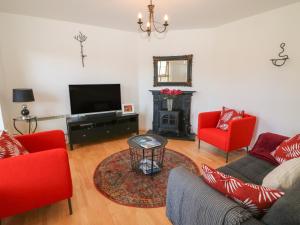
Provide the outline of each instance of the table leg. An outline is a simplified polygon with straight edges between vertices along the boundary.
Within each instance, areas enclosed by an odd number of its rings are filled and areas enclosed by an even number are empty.
[[[33,133],[35,133],[38,125],[37,118],[34,119],[35,123],[35,126],[32,132]]]
[[[19,134],[23,135],[23,133],[19,130],[17,129],[16,124],[16,120],[13,120],[13,125],[15,129]]]
[[[154,157],[154,149],[152,149],[151,160],[151,176],[153,176],[153,171]]]

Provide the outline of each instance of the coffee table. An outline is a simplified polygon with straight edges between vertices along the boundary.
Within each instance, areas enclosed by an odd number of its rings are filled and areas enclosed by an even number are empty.
[[[132,137],[128,139],[128,143],[130,151],[131,166],[133,171],[138,172],[142,172],[147,175],[152,175],[161,171],[163,164],[164,159],[165,147],[168,142],[169,141],[165,138],[161,136],[152,134],[146,134],[144,135],[137,135]],[[141,145],[137,143],[137,140],[139,140],[142,138],[146,138],[148,137],[152,138],[155,140],[160,143],[160,145],[155,147],[149,148],[142,147]]]

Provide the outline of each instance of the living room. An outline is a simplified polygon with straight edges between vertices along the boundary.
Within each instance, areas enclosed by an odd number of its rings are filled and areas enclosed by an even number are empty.
[[[287,137],[294,143],[300,128],[297,117],[300,113],[299,77],[300,69],[297,61],[300,57],[300,1],[288,0],[240,1],[236,0],[216,1],[192,1],[176,2],[164,0],[142,1],[133,0],[123,1],[34,1],[0,0],[0,23],[1,27],[0,48],[0,130],[4,130],[21,143],[28,154],[15,157],[0,159],[0,177],[5,175],[5,182],[0,180],[0,196],[5,196],[4,204],[0,202],[0,217],[2,224],[165,224],[183,225],[198,224],[206,225],[215,224],[300,224],[300,218],[296,215],[289,220],[285,217],[299,210],[300,197],[296,197],[285,212],[284,222],[278,218],[278,207],[288,196],[288,191],[263,213],[258,216],[249,214],[245,207],[203,181],[205,172],[215,169],[249,183],[260,185],[270,171],[285,165],[269,153],[281,148]],[[147,174],[133,172],[137,155],[147,162],[151,155],[141,155],[133,137],[155,137],[160,144],[157,149],[161,158],[157,159],[161,171],[154,173],[152,160],[152,170]],[[180,196],[194,188],[194,184],[212,193],[206,199],[214,202],[219,194],[233,219],[225,217],[218,223],[214,219],[204,222],[209,216],[208,210],[219,214],[215,205],[200,206],[204,202],[193,202],[196,206],[187,204],[193,200]],[[163,77],[161,67],[166,62],[169,67],[175,61],[182,62],[185,72],[185,80],[167,82]],[[109,100],[117,95],[117,104],[109,108],[98,106],[92,109],[76,109],[76,103]],[[230,137],[231,128],[223,130],[218,126],[226,110],[238,115],[231,124],[236,124],[235,138]],[[53,160],[43,159],[41,148],[51,155],[42,145],[57,149],[63,148]],[[259,145],[274,139],[276,143],[268,153],[257,150]],[[250,167],[246,164],[257,156],[264,171]],[[254,170],[254,174],[247,176],[232,172],[234,166],[244,173]],[[240,118],[249,120],[248,128],[239,125]],[[60,156],[65,166],[51,166]],[[234,213],[244,213],[240,221],[234,221]],[[186,170],[178,170],[178,166],[186,167],[192,174],[186,174]],[[7,175],[18,174],[19,169],[24,171],[14,179]],[[294,159],[300,145],[296,139]],[[163,126],[163,115],[168,116],[167,125]],[[65,196],[55,196],[60,187]],[[100,127],[105,127],[106,134],[92,132],[100,132]],[[45,174],[63,174],[49,178]],[[154,15],[153,20],[148,23],[148,15]],[[153,11],[148,10],[148,5],[155,5]],[[228,210],[229,205],[241,211]],[[204,129],[215,129],[220,128],[209,133]],[[80,91],[73,95],[72,88]],[[27,161],[21,157],[33,158]]]

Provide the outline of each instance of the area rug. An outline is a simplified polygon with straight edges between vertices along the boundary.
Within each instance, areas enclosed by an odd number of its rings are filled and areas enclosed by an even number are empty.
[[[200,173],[196,164],[188,157],[172,150],[167,149],[165,153],[163,170],[152,177],[149,175],[145,175],[142,173],[137,173],[131,170],[129,150],[125,150],[114,154],[103,160],[97,167],[94,174],[94,182],[98,191],[111,200],[119,204],[135,207],[146,208],[164,207],[166,203],[166,192],[167,182],[170,170],[179,166],[183,166],[195,174],[199,175]]]

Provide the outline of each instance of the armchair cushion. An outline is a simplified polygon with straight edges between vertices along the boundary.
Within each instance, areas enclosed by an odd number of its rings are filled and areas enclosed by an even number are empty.
[[[233,109],[228,109],[230,108],[223,107],[219,121],[217,125],[217,129],[218,128],[222,130],[227,131],[229,128],[229,123],[230,121],[239,119],[243,118],[244,114],[244,111],[237,111]]]
[[[28,151],[24,148],[22,144],[12,136],[10,135],[5,131],[0,132],[0,159],[2,159],[17,156],[21,155],[28,154]]]

